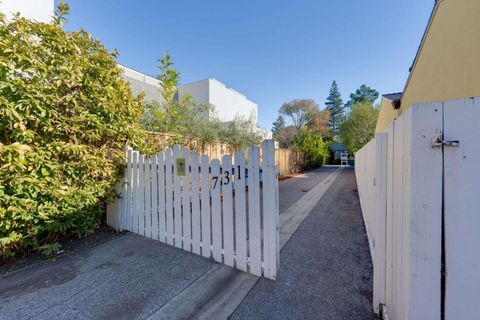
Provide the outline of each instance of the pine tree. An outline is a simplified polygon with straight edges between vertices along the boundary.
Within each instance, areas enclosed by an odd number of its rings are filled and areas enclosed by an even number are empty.
[[[273,123],[272,132],[274,137],[280,133],[280,131],[286,127],[286,123],[284,117],[280,115],[279,115],[276,121],[274,122]]]
[[[333,81],[330,91],[329,95],[325,104],[326,105],[326,109],[330,111],[330,128],[334,137],[338,136],[339,128],[341,124],[344,119],[345,113],[345,109],[339,89],[336,81]]]

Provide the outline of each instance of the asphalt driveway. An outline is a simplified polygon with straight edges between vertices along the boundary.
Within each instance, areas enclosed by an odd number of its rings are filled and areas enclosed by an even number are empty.
[[[0,319],[147,319],[194,285],[219,265],[215,262],[138,235],[129,233],[102,244],[49,262],[37,264],[0,277]],[[280,270],[276,281],[261,279],[253,281],[252,288],[228,313],[232,319],[372,319],[371,305],[372,289],[372,270],[367,241],[360,210],[353,171],[348,169],[341,172],[281,251]],[[326,167],[280,182],[280,211],[284,211],[300,200],[310,190],[324,181],[336,168]]]

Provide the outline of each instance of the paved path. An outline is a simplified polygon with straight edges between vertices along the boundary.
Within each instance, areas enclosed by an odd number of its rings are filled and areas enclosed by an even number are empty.
[[[261,279],[239,272],[229,271],[212,261],[133,234],[129,234],[91,249],[62,258],[57,261],[37,265],[0,278],[0,319],[145,319],[153,315],[166,306],[174,306],[181,295],[199,284],[217,292],[210,301],[223,318],[228,314],[233,319],[371,319],[371,265],[367,242],[355,189],[355,182],[352,170],[343,170],[333,183],[325,184],[325,180],[337,168],[324,168],[280,182],[280,210],[286,212],[295,204],[304,203],[307,194],[319,194],[322,198],[293,235],[281,251],[281,266],[277,281]],[[194,305],[197,319],[208,314],[209,305]],[[233,292],[230,287],[245,290],[243,295],[221,300],[221,296]],[[315,193],[323,183],[325,187],[321,194]],[[208,276],[220,272],[220,283],[218,277]]]
[[[280,257],[281,267],[276,282],[261,278],[233,314],[230,319],[373,319],[372,308],[372,265],[358,199],[356,192],[356,185],[353,170],[347,169],[343,171],[281,251]]]

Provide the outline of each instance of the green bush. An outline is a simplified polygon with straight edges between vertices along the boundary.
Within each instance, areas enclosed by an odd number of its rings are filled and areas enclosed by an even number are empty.
[[[57,239],[70,234],[84,235],[95,230],[104,211],[104,202],[113,195],[113,187],[123,167],[124,154],[122,150],[126,142],[145,153],[149,151],[144,144],[143,133],[137,124],[143,111],[141,97],[133,97],[129,87],[121,78],[121,72],[115,63],[116,53],[107,51],[101,43],[83,30],[78,32],[65,32],[60,26],[64,19],[57,17],[57,24],[39,23],[18,17],[9,23],[0,16],[0,256],[9,256],[26,249],[41,249],[47,252],[56,247]]]
[[[303,152],[304,156],[304,169],[310,169],[322,166],[328,161],[329,155],[329,143],[323,141],[322,137],[318,135],[307,129],[303,128],[296,134],[293,140],[293,145],[296,150]]]

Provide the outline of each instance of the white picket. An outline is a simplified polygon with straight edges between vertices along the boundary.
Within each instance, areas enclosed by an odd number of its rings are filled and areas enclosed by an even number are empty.
[[[224,155],[221,162],[217,159],[209,161],[209,157],[199,155],[177,145],[149,158],[130,148],[125,148],[127,169],[125,176],[116,187],[122,196],[109,210],[117,215],[109,215],[109,223],[117,229],[125,229],[169,244],[215,260],[259,276],[275,279],[278,266],[278,193],[277,169],[274,164],[274,146],[272,141],[263,143],[263,167],[260,167],[260,151],[258,147],[249,148],[247,171],[245,167],[245,156],[243,152],[235,152],[233,165],[231,155]],[[181,162],[185,163],[185,175],[177,166]]]
[[[247,271],[247,233],[246,224],[247,222],[245,188],[245,169],[244,152],[237,152],[234,156],[234,162],[235,176],[234,187],[235,209],[235,241],[236,263],[236,268],[237,268],[243,271]]]
[[[139,234],[144,235],[145,235],[145,156],[143,155],[139,155],[139,203],[138,201],[139,207]]]
[[[154,155],[151,159],[151,220],[151,230],[152,238],[159,241],[159,231],[158,227],[159,221],[158,223],[159,218],[158,207],[158,187],[159,183],[158,178],[158,156]]]
[[[166,228],[167,234],[166,233],[167,244],[174,245],[174,223],[173,200],[173,187],[172,180],[173,182],[172,172],[173,168],[172,159],[172,149],[165,149],[165,175],[166,179],[165,186],[166,194],[165,192],[166,202],[165,200],[166,208]]]
[[[274,142],[271,140],[265,140],[262,144],[263,165],[262,163],[263,173],[263,219],[264,251],[264,276],[275,280],[277,270],[277,266],[278,248],[279,248],[277,236],[278,232],[278,200],[275,194],[276,173],[274,154]]]
[[[221,186],[220,165],[220,161],[216,159],[211,161],[211,184],[212,182],[211,191],[212,215],[212,245],[213,257],[215,261],[222,262],[222,228],[221,205],[221,197],[220,192]]]
[[[178,158],[180,158],[180,145],[174,145],[173,150],[173,159],[174,157],[173,166],[174,170],[173,177],[173,191],[174,199],[173,197],[174,207],[174,221],[175,225],[174,228],[174,232],[175,246],[179,248],[183,248],[182,243],[182,224],[181,201],[181,180],[179,175],[178,175],[176,163]]]
[[[209,258],[211,255],[211,216],[210,193],[210,179],[209,168],[210,170],[209,156],[203,155],[201,159],[201,228],[202,232],[201,236],[202,246],[202,256]]]
[[[184,148],[181,151],[181,157],[185,159],[185,175],[181,177],[182,189],[182,216],[183,238],[183,249],[187,251],[191,251],[191,215],[190,192],[190,178],[189,165],[190,161],[189,157],[190,153],[188,149]]]
[[[144,213],[145,211],[145,236],[152,238],[151,229],[152,225],[151,208],[152,208],[151,201],[151,159],[146,157],[144,161],[145,171],[144,179],[145,185],[145,208]]]
[[[199,255],[201,254],[201,233],[200,210],[200,201],[199,178],[199,155],[196,151],[191,154],[191,190],[192,212],[191,210],[192,218],[192,252]]]
[[[260,194],[259,185],[260,181],[259,172],[259,147],[251,147],[248,151],[248,210],[249,232],[249,241],[250,273],[258,276],[262,275],[261,261],[262,257],[261,250],[262,250],[261,231],[260,204]]]
[[[133,168],[132,164],[133,160],[133,150],[130,148],[128,148],[126,157],[127,159],[127,166],[126,173],[127,181],[126,179],[125,206],[125,223],[122,229],[132,231],[132,202],[133,198],[132,191],[133,183],[132,178]]]
[[[132,210],[133,216],[132,222],[133,226],[131,231],[135,233],[139,233],[139,197],[140,193],[139,180],[139,154],[136,150],[133,154],[133,181],[132,186],[133,184],[133,206]]]
[[[224,263],[230,266],[234,266],[234,226],[233,209],[232,186],[232,157],[229,155],[224,155],[222,158],[222,167],[221,184],[222,190],[223,228],[223,237],[224,259]]]
[[[166,243],[166,226],[165,203],[166,205],[165,196],[165,170],[164,155],[161,151],[157,156],[158,172],[158,216],[159,240]]]

